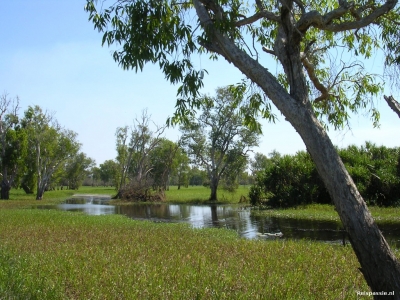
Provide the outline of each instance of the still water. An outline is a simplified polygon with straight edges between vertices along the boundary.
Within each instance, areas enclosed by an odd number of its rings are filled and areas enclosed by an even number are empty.
[[[78,195],[69,199],[63,204],[58,205],[56,208],[62,210],[83,212],[90,215],[121,214],[136,220],[148,220],[156,222],[182,222],[187,223],[196,228],[204,228],[209,227],[226,228],[234,230],[242,237],[250,239],[273,239],[277,238],[290,239],[308,239],[334,243],[343,243],[343,239],[348,244],[348,240],[344,232],[340,223],[332,221],[327,222],[311,220],[298,220],[282,218],[259,216],[255,216],[250,208],[238,205],[198,205],[156,204],[110,205],[108,205],[110,198],[106,196],[86,195]],[[380,227],[385,237],[390,243],[400,247],[400,230],[399,226],[389,224]]]

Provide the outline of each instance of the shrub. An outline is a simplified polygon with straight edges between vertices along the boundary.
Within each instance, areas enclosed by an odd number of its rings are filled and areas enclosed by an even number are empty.
[[[268,205],[272,207],[287,207],[312,203],[331,203],[330,198],[317,171],[308,153],[302,151],[295,155],[275,156],[266,169],[258,174],[249,194],[251,205]],[[350,146],[345,149],[339,150],[339,154],[349,173],[353,179],[360,193],[368,204],[383,206],[392,206],[400,204],[400,148],[387,148],[383,146],[378,147],[373,144],[367,142],[365,146],[360,147]]]

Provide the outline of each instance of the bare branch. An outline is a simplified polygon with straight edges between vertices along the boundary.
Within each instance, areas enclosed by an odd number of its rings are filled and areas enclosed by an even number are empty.
[[[316,97],[315,102],[319,102],[325,100],[330,96],[329,91],[319,80],[316,75],[315,70],[315,66],[309,61],[307,57],[303,54],[301,58],[303,65],[304,66],[311,81],[315,87],[315,88],[321,92],[321,94],[317,99]]]
[[[265,52],[271,54],[275,56],[276,56],[276,54],[274,50],[269,49],[264,46],[263,45],[262,50]]]
[[[266,10],[263,10],[249,17],[236,22],[236,25],[234,26],[238,27],[246,25],[251,24],[261,19],[265,18],[272,21],[279,22],[280,22],[280,17],[277,15],[276,15],[273,13]]]
[[[339,32],[349,30],[362,28],[371,24],[378,18],[394,8],[397,2],[396,0],[389,0],[384,4],[377,8],[372,9],[371,13],[363,17],[360,16],[361,12],[371,8],[371,5],[362,6],[355,10],[355,3],[351,2],[341,1],[341,6],[322,16],[318,11],[311,11],[303,15],[297,23],[297,27],[299,31],[304,32],[310,27],[312,26],[316,28],[333,32]],[[348,12],[355,16],[356,21],[337,23],[331,22],[334,20],[338,20]]]

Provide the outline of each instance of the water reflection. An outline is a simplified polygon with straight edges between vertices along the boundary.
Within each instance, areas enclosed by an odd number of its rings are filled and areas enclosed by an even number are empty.
[[[226,228],[234,230],[242,237],[251,239],[262,238],[266,239],[277,238],[271,234],[282,233],[284,239],[307,239],[339,243],[343,243],[344,238],[347,244],[348,241],[340,223],[332,221],[327,222],[311,220],[301,220],[259,216],[252,214],[250,209],[239,205],[193,205],[157,204],[109,205],[108,203],[110,199],[106,197],[88,196],[90,197],[75,197],[58,206],[58,209],[73,211],[78,211],[93,215],[112,214],[121,214],[136,220],[148,220],[158,222],[185,222],[196,228],[214,227],[221,228]],[[390,225],[380,226],[380,227],[388,241],[400,248],[400,230],[397,225]]]
[[[96,215],[115,214],[115,207],[111,205],[107,205],[111,198],[108,196],[98,196],[94,195],[84,196],[78,195],[66,200],[65,203],[58,205],[57,208],[62,210],[69,211],[83,212],[89,215]]]

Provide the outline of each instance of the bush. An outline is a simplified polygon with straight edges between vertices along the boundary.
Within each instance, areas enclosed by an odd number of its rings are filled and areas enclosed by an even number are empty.
[[[287,207],[310,203],[329,203],[330,199],[310,157],[307,152],[299,152],[294,156],[286,155],[278,158],[263,171],[258,174],[256,179],[256,183],[251,189],[249,195],[250,200],[253,205],[262,204],[267,204],[272,207]]]
[[[330,198],[317,171],[308,153],[303,151],[291,156],[287,155],[283,156],[278,155],[271,159],[272,163],[263,171],[257,175],[255,183],[250,190],[249,197],[252,205],[268,205],[272,207],[286,207],[314,203],[331,203]],[[361,147],[352,146],[338,151],[349,173],[353,179],[360,193],[368,204],[383,206],[394,206],[400,204],[400,153],[399,148],[390,149],[383,146],[379,147],[367,142],[366,145]]]

